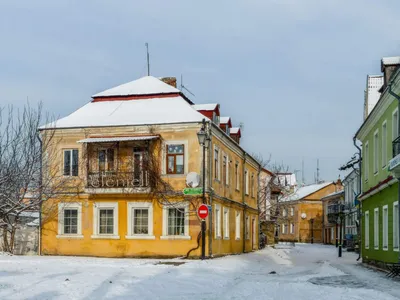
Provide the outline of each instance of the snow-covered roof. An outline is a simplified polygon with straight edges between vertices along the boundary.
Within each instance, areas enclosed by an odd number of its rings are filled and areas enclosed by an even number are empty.
[[[331,182],[326,182],[324,183],[318,184],[314,184],[302,187],[298,189],[293,193],[282,199],[282,201],[293,201],[300,200],[311,194],[312,194],[329,185],[333,183]]]
[[[152,76],[146,76],[136,80],[105,90],[92,96],[93,98],[100,97],[118,96],[139,95],[164,94],[173,93],[178,93],[181,91],[176,88],[170,85],[165,83],[159,79]]]
[[[197,112],[185,99],[180,96],[161,98],[139,99],[127,101],[122,100],[91,102],[85,105],[66,117],[60,119],[55,122],[43,126],[39,129],[60,128],[98,127],[107,126],[148,125],[157,124],[173,124],[180,123],[201,122],[204,117],[201,113]]]
[[[39,218],[39,212],[35,212],[26,211],[22,212],[18,215],[21,217],[26,217]]]
[[[218,104],[217,103],[213,103],[211,104],[200,104],[192,105],[193,108],[198,111],[200,110],[211,111],[215,110],[218,106]]]
[[[121,137],[92,137],[77,141],[77,143],[102,143],[109,142],[136,141],[150,140],[159,138],[159,136],[153,135],[149,136],[145,136],[141,135],[143,136],[135,136],[125,137],[127,136]]]
[[[332,197],[338,195],[344,194],[344,190],[342,190],[340,191],[334,192],[325,196],[321,198],[321,200]]]
[[[34,220],[26,224],[28,226],[33,226],[31,227],[39,226],[39,219],[34,219]]]
[[[220,117],[220,124],[228,124],[230,120],[230,117]]]
[[[393,57],[386,57],[382,58],[382,63],[383,65],[387,65],[400,64],[400,56],[397,56]]]
[[[240,130],[240,128],[238,127],[233,127],[231,128],[230,129],[230,134],[238,134]]]

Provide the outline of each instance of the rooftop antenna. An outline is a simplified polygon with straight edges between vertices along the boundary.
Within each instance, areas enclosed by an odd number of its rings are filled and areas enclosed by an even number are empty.
[[[181,79],[180,90],[183,91],[183,88],[185,90],[195,97],[195,95],[188,89],[184,86],[183,81],[183,76],[181,73]]]
[[[302,160],[302,171],[301,169],[302,173],[302,184],[304,185],[305,184],[304,169],[304,157]]]
[[[145,43],[147,55],[147,75],[150,76],[150,68],[149,55],[149,51],[148,44],[147,42]]]
[[[244,131],[244,123],[242,122],[241,121],[239,127],[241,131]],[[283,160],[282,163],[283,165]]]
[[[319,170],[319,159],[317,159],[317,168],[316,177],[316,181],[318,184],[320,179],[319,178],[320,173],[319,175],[320,168]]]

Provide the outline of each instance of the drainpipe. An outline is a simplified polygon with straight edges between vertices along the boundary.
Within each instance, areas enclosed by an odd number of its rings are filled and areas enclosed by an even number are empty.
[[[212,199],[213,195],[212,182],[212,173],[213,175],[212,168],[213,164],[212,163],[212,152],[213,154],[212,147],[211,139],[212,135],[212,124],[208,122],[208,134],[209,138],[208,143],[208,171],[209,169],[208,176],[208,187],[209,203],[211,208],[209,211],[209,248],[208,250],[210,259],[212,256],[212,248],[213,228],[213,218]]]
[[[258,218],[258,226],[259,230],[258,235],[258,244],[257,246],[259,250],[260,248],[260,236],[261,230],[260,213],[260,184],[261,180],[260,179],[261,169],[261,165],[259,165],[258,174],[257,183],[258,181],[257,188],[257,196],[256,194],[257,200]]]
[[[359,256],[357,259],[357,261],[361,259],[362,255],[362,213],[362,202],[359,200],[358,214],[359,228],[358,232],[359,236]],[[353,142],[354,146],[358,149],[359,159],[359,174],[358,178],[359,182],[359,190],[357,196],[356,194],[357,199],[361,194],[361,185],[362,181],[361,177],[362,171],[362,152],[361,148],[357,145],[356,141],[356,137],[354,135],[353,140]]]
[[[391,88],[392,86],[393,81],[389,83],[388,88],[388,93],[394,97],[398,100],[398,116],[400,113],[400,96],[393,92]],[[397,178],[398,182],[398,203],[400,203],[400,177]],[[399,237],[398,238],[400,242],[400,209],[398,209],[398,218],[399,228],[398,233]],[[400,125],[399,116],[398,119],[398,133],[400,133]],[[400,263],[400,251],[399,254],[398,260]]]
[[[41,238],[42,228],[42,183],[43,162],[42,151],[43,143],[41,137],[40,139],[40,134],[39,132],[36,136],[39,142],[40,148],[40,153],[39,176],[39,197],[40,201],[39,208],[39,220],[38,239],[38,255],[40,256],[42,253],[41,248],[42,250],[42,240]]]
[[[246,220],[246,205],[245,201],[246,185],[245,167],[246,161],[246,156],[247,154],[244,150],[243,152],[243,157],[242,176],[243,180],[242,181],[242,192],[243,212],[243,229],[244,227],[243,234],[243,253],[245,253],[246,249],[246,225],[247,227]]]

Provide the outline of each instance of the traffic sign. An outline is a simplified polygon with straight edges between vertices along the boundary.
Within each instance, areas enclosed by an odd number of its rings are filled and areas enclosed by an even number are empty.
[[[208,207],[207,205],[203,204],[201,205],[200,205],[197,212],[198,212],[198,214],[199,218],[205,220],[203,219],[207,218],[209,212]]]
[[[196,188],[187,188],[183,189],[183,194],[186,195],[201,195],[203,191],[203,189],[198,187]]]

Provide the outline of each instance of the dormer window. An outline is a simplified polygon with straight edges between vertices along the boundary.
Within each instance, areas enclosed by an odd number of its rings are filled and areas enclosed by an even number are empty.
[[[217,125],[219,125],[219,122],[220,118],[217,114],[215,110],[213,113],[213,122]]]

